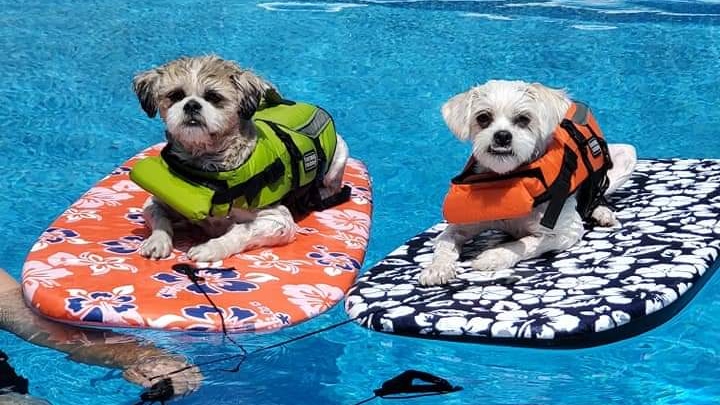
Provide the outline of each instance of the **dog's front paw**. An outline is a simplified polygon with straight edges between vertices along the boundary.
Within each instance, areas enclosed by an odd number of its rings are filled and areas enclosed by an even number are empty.
[[[161,231],[154,231],[142,244],[139,251],[141,256],[152,259],[163,259],[169,257],[173,249],[171,236],[165,232]]]
[[[455,263],[437,263],[433,262],[427,267],[423,269],[419,276],[419,283],[424,286],[444,285],[456,277],[456,270]]]
[[[191,248],[187,251],[187,257],[191,260],[198,262],[215,262],[226,258],[230,253],[225,248],[222,243],[216,240],[209,240],[209,241]]]
[[[591,215],[592,219],[601,227],[613,227],[619,225],[619,223],[616,218],[614,212],[606,206],[600,205],[594,209]]]
[[[497,248],[484,251],[475,258],[472,262],[473,269],[481,271],[494,271],[507,269],[513,267],[515,263],[510,252]]]

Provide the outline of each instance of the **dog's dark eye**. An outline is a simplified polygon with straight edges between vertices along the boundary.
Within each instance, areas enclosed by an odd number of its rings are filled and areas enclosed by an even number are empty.
[[[524,114],[520,114],[514,118],[514,124],[520,127],[524,128],[528,126],[531,120],[529,116]]]
[[[217,104],[223,101],[224,99],[220,94],[215,91],[211,90],[205,92],[204,97],[207,101],[213,104]]]
[[[490,113],[486,112],[482,112],[476,116],[476,120],[479,125],[484,128],[488,126],[489,126],[493,119],[492,115]]]
[[[184,91],[181,89],[177,89],[168,93],[166,97],[172,102],[175,103],[184,99],[186,95]]]

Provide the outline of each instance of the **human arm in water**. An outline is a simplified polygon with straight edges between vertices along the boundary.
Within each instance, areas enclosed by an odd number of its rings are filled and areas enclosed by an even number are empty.
[[[202,376],[198,369],[190,364],[183,357],[169,353],[149,343],[135,337],[106,330],[76,327],[62,324],[39,317],[24,303],[21,287],[12,276],[0,268],[0,329],[6,330],[31,343],[68,353],[70,359],[83,363],[123,369],[123,376],[129,381],[149,388],[163,377],[150,380],[154,376],[162,375],[185,368],[185,370],[169,375],[175,395],[183,395],[198,388],[201,383]]]

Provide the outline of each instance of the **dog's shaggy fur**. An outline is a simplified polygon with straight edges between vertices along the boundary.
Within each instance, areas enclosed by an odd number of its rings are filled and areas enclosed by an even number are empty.
[[[530,84],[520,81],[499,81],[493,80],[452,97],[442,108],[442,114],[449,128],[458,139],[472,141],[472,153],[477,162],[475,172],[507,173],[542,156],[551,142],[554,130],[564,117],[572,102],[564,91],[549,88],[537,83]],[[548,203],[539,205],[527,217],[509,220],[498,220],[465,225],[451,224],[436,238],[431,263],[420,273],[419,283],[426,286],[445,284],[456,277],[456,263],[459,257],[461,246],[484,230],[499,229],[513,236],[515,240],[484,251],[471,263],[474,270],[489,271],[511,268],[521,260],[536,257],[546,252],[564,250],[577,243],[584,233],[583,221],[576,209],[576,199],[571,196],[565,203],[554,228],[549,229],[539,225]],[[608,207],[600,205],[591,213],[592,218],[599,226],[613,226],[617,224],[614,214]],[[626,173],[611,173],[608,193],[617,188],[619,177],[627,178]],[[629,146],[622,146],[623,155],[628,153],[634,164],[634,149]],[[611,156],[616,148],[611,145]],[[621,165],[623,171],[629,166]]]
[[[273,85],[248,70],[243,69],[233,62],[214,56],[181,58],[139,74],[133,79],[133,86],[143,109],[151,118],[158,113],[166,125],[166,135],[171,146],[170,152],[188,167],[209,171],[226,171],[241,166],[253,152],[256,144],[256,129],[251,119],[264,95],[269,91],[276,95]],[[255,247],[286,244],[295,239],[296,225],[288,207],[277,205],[255,210],[233,209],[227,217],[208,217],[199,224],[212,239],[190,248],[187,253],[188,259],[204,262],[216,261]],[[143,256],[155,259],[167,258],[172,251],[173,223],[180,218],[164,204],[151,196],[144,208],[146,221],[152,232],[139,251]],[[337,148],[323,181],[324,188],[320,190],[323,197],[334,194],[340,190],[348,152],[346,143],[338,135]]]

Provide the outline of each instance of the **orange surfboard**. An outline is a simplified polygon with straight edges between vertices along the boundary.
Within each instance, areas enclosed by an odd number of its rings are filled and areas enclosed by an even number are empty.
[[[314,212],[299,223],[300,230],[295,241],[286,246],[260,248],[232,256],[222,261],[210,263],[195,263],[188,260],[184,253],[194,242],[190,232],[177,231],[174,242],[175,249],[169,258],[161,260],[146,259],[137,252],[141,243],[150,234],[143,221],[142,206],[149,195],[129,179],[130,168],[141,158],[159,153],[164,144],[157,144],[134,156],[95,185],[53,222],[33,246],[23,267],[22,282],[25,300],[39,314],[57,321],[80,325],[202,331],[222,331],[222,318],[206,297],[205,293],[222,313],[227,330],[233,332],[269,331],[296,324],[324,312],[340,300],[353,283],[364,259],[369,237],[372,204],[370,178],[365,165],[350,158],[343,181],[353,189],[350,201],[321,212]],[[189,264],[197,269],[198,282],[194,283],[176,264]]]

